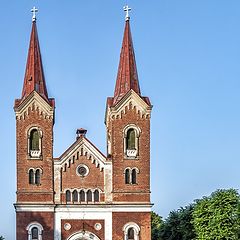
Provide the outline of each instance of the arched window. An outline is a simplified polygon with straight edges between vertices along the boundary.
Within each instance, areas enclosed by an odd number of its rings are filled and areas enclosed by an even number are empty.
[[[126,144],[127,150],[134,150],[136,149],[135,142],[136,144],[135,138],[136,138],[135,134],[135,130],[131,128],[131,130],[130,128],[127,132]]]
[[[85,193],[82,189],[80,192],[80,200],[81,202],[85,202]]]
[[[124,236],[124,240],[139,240],[140,227],[135,223],[134,222],[130,222],[126,224],[125,224],[123,228]]]
[[[40,174],[41,174],[39,169],[37,169],[35,173],[35,183],[36,185],[40,185]]]
[[[42,240],[43,229],[42,225],[37,222],[33,222],[29,224],[26,229],[28,232],[28,240]]]
[[[126,169],[125,172],[125,184],[130,184],[130,169]]]
[[[66,202],[71,202],[71,193],[68,189],[66,192]]]
[[[87,193],[87,202],[92,202],[92,194],[91,190],[88,190]]]
[[[29,171],[29,184],[35,184],[34,179],[34,171],[35,170],[31,169]]]
[[[134,229],[132,227],[128,229],[127,238],[129,240],[134,240]]]
[[[100,191],[96,190],[94,192],[94,202],[99,202],[99,192]]]
[[[77,190],[74,190],[73,193],[73,202],[78,202],[78,194]]]
[[[31,231],[32,238],[30,239],[34,240],[38,240],[39,238],[39,232],[37,227],[33,227]]]
[[[132,184],[136,184],[137,182],[137,173],[136,169],[133,169],[132,172]]]
[[[139,142],[141,130],[137,125],[133,124],[129,124],[125,126],[123,130],[124,144],[124,157],[127,158],[134,159],[138,158],[139,154]]]
[[[33,129],[30,133],[30,150],[34,151],[39,150],[40,150],[39,142],[40,138],[39,133],[37,129]]]

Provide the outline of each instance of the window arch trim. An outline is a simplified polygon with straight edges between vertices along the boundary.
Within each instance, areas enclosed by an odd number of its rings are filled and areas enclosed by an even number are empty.
[[[37,159],[41,158],[42,154],[42,141],[43,133],[41,129],[42,128],[36,127],[38,126],[34,126],[30,128],[29,128],[27,132],[28,146],[28,156],[32,159]],[[39,140],[38,138],[39,143],[38,144],[39,148],[40,149],[36,150],[31,149],[31,135],[32,131],[37,131],[38,133]]]
[[[128,240],[128,230],[131,228],[133,228],[134,232],[134,240],[139,240],[139,237],[140,229],[139,225],[133,222],[128,222],[130,223],[127,223],[124,225],[122,231],[123,229],[124,235],[124,240]]]
[[[32,240],[32,230],[34,227],[38,229],[38,240],[42,240],[42,233],[44,229],[43,228],[41,224],[37,222],[32,222],[27,226],[26,230],[28,231],[28,240]]]
[[[125,126],[123,130],[123,136],[124,142],[123,140],[124,148],[124,154],[125,158],[130,159],[136,159],[138,157],[139,153],[139,140],[141,132],[141,130],[137,125],[133,124],[129,124]],[[134,148],[136,149],[128,149],[128,131],[132,129],[133,129],[135,134],[134,133],[135,141]]]

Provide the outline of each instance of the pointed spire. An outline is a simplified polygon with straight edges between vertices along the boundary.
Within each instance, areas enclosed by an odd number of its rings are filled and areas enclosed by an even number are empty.
[[[24,83],[22,93],[22,99],[26,98],[31,92],[35,90],[36,91],[43,97],[48,101],[48,95],[45,81],[42,63],[40,49],[38,38],[36,22],[36,15],[37,9],[34,7],[31,11],[33,12],[32,23],[32,28],[29,47],[28,55],[25,74]]]
[[[124,36],[123,39],[119,65],[118,69],[118,73],[116,83],[114,95],[113,104],[116,104],[130,89],[134,90],[137,94],[141,95],[140,90],[140,88],[138,78],[137,70],[133,45],[131,33],[130,29],[129,12],[130,8],[128,6],[124,7],[125,12],[126,11]]]

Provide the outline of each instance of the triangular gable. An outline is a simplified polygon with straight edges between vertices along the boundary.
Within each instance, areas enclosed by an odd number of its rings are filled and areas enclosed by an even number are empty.
[[[135,108],[138,113],[143,117],[149,117],[151,116],[151,112],[152,106],[147,104],[143,99],[143,98],[138,95],[135,91],[131,89],[128,93],[125,94],[122,98],[116,105],[107,107],[106,111],[105,120],[106,124],[107,122],[107,118],[110,117],[121,117],[122,114],[125,114],[126,108],[128,109],[131,108]]]
[[[22,116],[26,114],[27,116],[29,108],[29,106],[32,110],[34,109],[38,109],[40,114],[44,115],[53,116],[54,114],[54,109],[39,93],[35,91],[34,91],[26,98],[16,107],[15,108],[16,115],[17,117]]]
[[[77,141],[72,144],[58,159],[59,160],[55,160],[54,164],[59,165],[64,169],[70,166],[70,164],[74,162],[78,157],[82,156],[86,156],[89,161],[93,164],[101,170],[102,172],[106,164],[110,164],[106,161],[106,157],[85,137],[80,137]]]

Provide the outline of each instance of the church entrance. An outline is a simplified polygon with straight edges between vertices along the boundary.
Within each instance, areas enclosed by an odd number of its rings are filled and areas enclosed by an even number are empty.
[[[94,234],[90,232],[86,231],[83,232],[83,231],[79,232],[78,232],[71,235],[67,240],[100,240],[100,238],[99,238]]]

